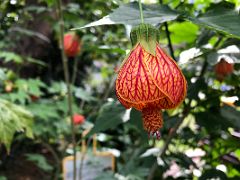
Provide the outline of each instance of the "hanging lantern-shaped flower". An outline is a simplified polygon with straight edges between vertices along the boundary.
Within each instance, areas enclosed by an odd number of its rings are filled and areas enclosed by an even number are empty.
[[[214,68],[214,70],[218,80],[221,81],[227,76],[233,73],[234,69],[234,63],[232,59],[228,58],[229,59],[223,58],[221,58],[217,63]]]
[[[73,121],[75,125],[79,125],[84,123],[85,121],[85,117],[82,115],[78,114],[74,114],[73,117]]]
[[[151,135],[156,135],[158,139],[160,136],[159,130],[163,124],[161,109],[169,109],[177,107],[184,99],[186,95],[187,84],[184,76],[179,68],[173,59],[167,55],[159,45],[158,41],[159,37],[159,31],[151,25],[146,24],[142,24],[131,31],[131,40],[134,47],[122,64],[118,71],[118,75],[116,81],[116,94],[119,100],[127,109],[132,107],[142,112],[143,122],[144,129]]]
[[[78,36],[74,33],[68,33],[64,35],[64,49],[65,53],[67,56],[68,57],[74,57],[80,52],[81,44]]]

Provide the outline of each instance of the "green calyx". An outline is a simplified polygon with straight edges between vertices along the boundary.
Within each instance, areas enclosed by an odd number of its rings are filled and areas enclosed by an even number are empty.
[[[159,30],[153,26],[149,24],[141,24],[136,27],[133,28],[130,34],[131,41],[133,46],[134,46],[138,43],[140,43],[143,48],[149,53],[155,56],[156,54],[156,47],[157,43],[159,40]]]

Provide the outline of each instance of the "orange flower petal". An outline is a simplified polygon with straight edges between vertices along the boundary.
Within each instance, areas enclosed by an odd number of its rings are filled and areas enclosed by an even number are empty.
[[[120,98],[122,101],[126,101],[131,104],[142,104],[141,107],[143,107],[148,103],[150,103],[163,98],[166,96],[162,93],[156,85],[154,81],[151,77],[151,75],[146,65],[146,61],[149,59],[153,58],[154,56],[148,53],[139,45],[138,43],[130,54],[127,60],[120,70],[116,81],[116,88],[117,94]],[[137,109],[140,108],[139,106]]]
[[[182,101],[186,95],[186,81],[181,71],[177,65],[174,60],[173,60],[161,49],[159,45],[158,45],[156,49],[156,57],[152,58],[146,58],[146,63],[148,67],[148,70],[153,78],[156,85],[160,90],[160,91],[166,95],[166,98],[165,98],[158,102],[159,104],[160,102],[159,107],[165,109],[173,108],[179,105]]]
[[[180,104],[185,98],[187,89],[187,83],[181,71],[178,67],[174,60],[173,60],[162,50],[157,42],[158,40],[158,30],[152,26],[144,24],[139,26],[131,32],[131,37],[133,44],[137,43],[129,55],[122,64],[118,72],[119,73],[116,82],[116,94],[121,104],[127,108],[132,107],[142,112],[144,129],[151,135],[155,135],[159,140],[160,136],[159,130],[163,124],[161,109],[167,109],[174,108]]]

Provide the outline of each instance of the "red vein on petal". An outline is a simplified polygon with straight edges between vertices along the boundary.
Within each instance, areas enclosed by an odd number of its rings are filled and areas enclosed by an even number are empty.
[[[122,99],[128,100],[127,101],[132,103],[136,103],[140,102],[145,103],[164,98],[164,93],[163,95],[161,91],[159,91],[152,79],[149,79],[149,73],[146,67],[144,60],[146,54],[145,53],[141,46],[137,46],[132,52],[129,56],[128,60],[125,63],[119,72],[119,75],[116,81],[116,88],[120,97],[121,96]],[[127,82],[130,75],[131,83]],[[127,69],[131,68],[132,70],[130,71]],[[134,95],[132,94],[134,91]],[[128,73],[131,72],[133,73]]]
[[[154,78],[156,85],[160,88],[162,92],[166,94],[173,103],[177,103],[177,104],[184,98],[186,89],[184,81],[186,80],[175,62],[169,57],[157,46],[157,51],[156,55],[155,64],[151,62],[147,62],[149,70],[153,74],[155,74]],[[157,73],[153,71],[153,66],[158,63],[160,67],[163,67],[160,72],[157,72]],[[175,85],[179,84],[179,86]]]

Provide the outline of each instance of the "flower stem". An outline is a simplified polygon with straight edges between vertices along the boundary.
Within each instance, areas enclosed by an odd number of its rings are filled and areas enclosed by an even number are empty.
[[[62,2],[61,0],[57,0],[57,1],[59,20],[60,27],[59,28],[60,31],[59,36],[59,47],[61,51],[61,55],[64,72],[65,81],[67,85],[67,93],[68,111],[69,115],[71,119],[71,131],[72,135],[73,153],[73,180],[76,180],[76,147],[75,128],[73,118],[72,98],[72,92],[70,79],[69,74],[68,65],[68,61],[63,48],[64,46],[64,23],[62,11]]]
[[[138,0],[139,4],[139,9],[140,13],[141,23],[144,23],[143,12],[142,7],[141,0]]]
[[[164,25],[167,38],[168,42],[168,45],[171,57],[176,61],[176,59],[174,55],[174,52],[171,40],[170,35],[170,33],[168,27],[168,23],[166,22],[164,22]],[[159,2],[162,6],[163,2],[162,0],[159,0]]]
[[[188,115],[190,110],[188,110],[189,106],[185,107],[185,112],[181,118],[179,118],[179,119],[176,123],[176,124],[173,128],[168,135],[164,145],[159,154],[158,153],[158,158],[162,158],[165,154],[168,149],[169,145],[171,144],[172,140],[175,136],[177,132],[177,131],[184,120]],[[151,168],[147,180],[153,180],[154,178],[154,174],[158,167],[158,164],[156,160],[155,162]]]
[[[176,61],[176,58],[175,57],[173,48],[170,36],[170,33],[168,27],[168,23],[166,22],[164,22],[165,30],[168,41],[168,44],[170,52],[172,58]]]
[[[74,85],[76,80],[78,69],[78,62],[79,60],[74,57],[74,61],[73,70],[72,80],[71,81],[72,85]]]

